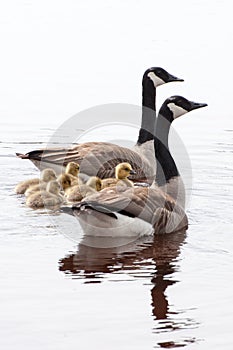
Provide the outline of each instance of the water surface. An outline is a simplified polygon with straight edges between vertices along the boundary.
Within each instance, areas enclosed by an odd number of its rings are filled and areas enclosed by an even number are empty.
[[[231,329],[233,312],[232,281],[233,246],[232,203],[233,188],[232,175],[233,130],[225,124],[212,126],[211,131],[207,122],[203,124],[200,131],[200,120],[193,124],[191,132],[186,123],[177,128],[186,145],[192,162],[193,176],[193,193],[187,212],[190,224],[188,231],[169,235],[143,238],[126,246],[112,249],[88,247],[77,224],[75,243],[53,226],[57,215],[65,220],[69,220],[65,214],[55,214],[49,216],[45,211],[34,211],[24,206],[24,198],[14,194],[13,189],[16,183],[26,178],[37,176],[38,172],[31,162],[18,159],[14,156],[15,152],[25,152],[44,146],[54,131],[54,127],[42,127],[19,125],[2,125],[0,138],[1,158],[1,185],[0,189],[1,209],[1,233],[2,243],[0,247],[1,267],[1,314],[0,341],[2,349],[49,349],[64,350],[75,346],[82,349],[152,349],[185,347],[189,349],[232,349]]]

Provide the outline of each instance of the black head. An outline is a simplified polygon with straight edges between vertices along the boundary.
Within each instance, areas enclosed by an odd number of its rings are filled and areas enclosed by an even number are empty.
[[[144,74],[143,77],[143,81],[150,79],[153,83],[155,87],[155,88],[159,86],[169,82],[178,81],[182,82],[185,80],[175,77],[177,76],[172,75],[162,68],[160,67],[152,67],[148,69],[147,69]]]
[[[199,103],[187,100],[187,99],[181,96],[172,96],[167,99],[166,99],[161,108],[166,107],[173,113],[173,119],[175,119],[186,113],[187,113],[193,110],[207,106],[207,104],[205,103]]]

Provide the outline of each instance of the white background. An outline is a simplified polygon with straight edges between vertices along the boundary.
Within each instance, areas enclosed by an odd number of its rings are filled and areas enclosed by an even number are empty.
[[[0,18],[1,51],[0,60],[0,114],[2,122],[19,123],[39,123],[59,125],[71,116],[84,109],[100,104],[114,102],[123,102],[141,105],[141,81],[144,70],[151,66],[161,66],[176,75],[185,79],[185,83],[163,85],[158,92],[158,105],[169,95],[180,94],[190,99],[210,104],[204,115],[216,120],[224,114],[231,123],[230,113],[232,94],[231,87],[233,75],[232,68],[233,57],[232,50],[232,5],[230,0],[201,1],[195,0],[160,1],[152,0],[140,1],[130,0],[118,1],[96,0],[74,1],[49,0],[31,1],[8,0],[1,1]],[[181,119],[180,123],[185,123],[185,118]]]

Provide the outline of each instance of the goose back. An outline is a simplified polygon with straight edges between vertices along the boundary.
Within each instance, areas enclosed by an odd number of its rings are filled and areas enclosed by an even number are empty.
[[[140,155],[136,150],[132,150],[125,147],[121,147],[117,145],[105,142],[88,142],[88,143],[77,145],[69,149],[65,148],[35,150],[24,155],[18,153],[18,157],[31,160],[40,170],[48,167],[61,170],[61,167],[65,167],[70,162],[77,162],[80,166],[80,172],[92,176],[96,176],[102,179],[114,177],[114,168],[120,163],[129,162],[137,174],[130,176],[131,180],[152,183],[155,175],[155,171],[156,171],[146,157]]]

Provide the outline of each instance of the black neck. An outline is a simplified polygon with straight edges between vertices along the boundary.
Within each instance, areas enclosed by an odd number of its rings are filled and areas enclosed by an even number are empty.
[[[139,133],[137,144],[140,145],[148,141],[153,140],[154,136],[153,136],[155,120],[156,116],[156,90],[153,83],[151,79],[146,76],[146,77],[143,78],[142,85],[142,118],[141,127]]]
[[[171,124],[173,120],[173,115],[169,108],[165,104],[160,109],[156,124],[156,128],[154,140],[155,154],[157,167],[156,172],[156,181],[159,186],[165,185],[170,179],[174,177],[179,176],[179,173],[174,160],[169,150],[168,143],[168,137]]]

